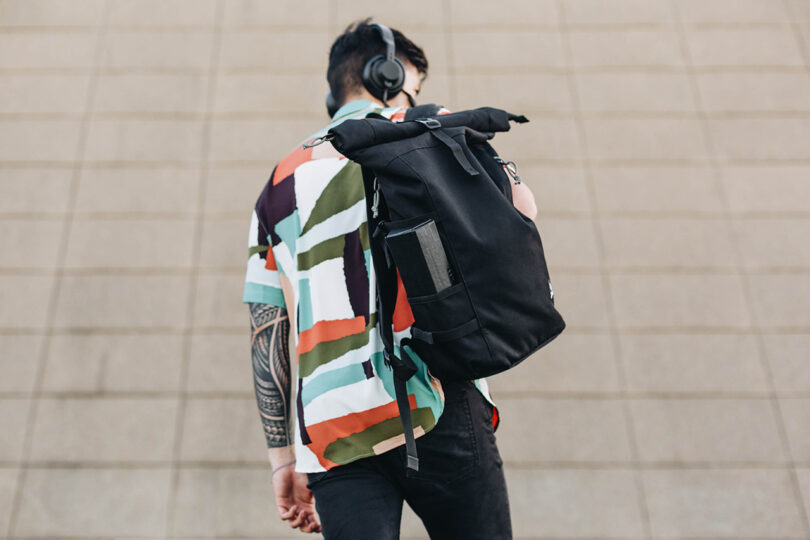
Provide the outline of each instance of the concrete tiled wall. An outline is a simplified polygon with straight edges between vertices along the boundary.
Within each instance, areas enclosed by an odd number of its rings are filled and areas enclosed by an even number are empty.
[[[522,176],[535,192],[557,300],[569,326],[564,335],[514,370],[489,380],[503,417],[498,439],[507,469],[515,534],[521,538],[810,538],[810,10],[809,0],[416,0],[398,4],[366,0],[0,0],[0,486],[0,538],[211,538],[300,537],[276,517],[262,434],[252,392],[246,308],[240,302],[249,211],[277,159],[324,122],[325,66],[329,44],[351,20],[368,15],[402,30],[425,48],[432,67],[420,101],[442,103],[455,110],[490,104],[525,114],[532,120],[495,140],[499,153],[518,162]],[[425,533],[414,515],[406,511],[402,535],[420,539]]]

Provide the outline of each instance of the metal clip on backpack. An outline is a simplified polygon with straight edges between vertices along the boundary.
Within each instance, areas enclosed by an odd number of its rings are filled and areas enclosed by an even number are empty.
[[[489,107],[435,116],[438,106],[426,105],[409,109],[403,122],[394,122],[373,112],[365,118],[348,120],[331,129],[324,137],[342,154],[362,166],[367,205],[371,252],[377,278],[378,309],[386,364],[393,368],[396,397],[405,433],[408,470],[418,470],[418,461],[405,382],[417,371],[409,351],[415,352],[439,380],[470,380],[499,373],[514,366],[561,333],[566,326],[555,305],[541,240],[534,222],[513,207],[510,182],[502,161],[488,142],[496,132],[509,131],[510,121],[527,122],[527,118]],[[397,292],[397,271],[401,277],[414,318],[410,336],[400,339],[402,358],[395,354],[392,321]]]

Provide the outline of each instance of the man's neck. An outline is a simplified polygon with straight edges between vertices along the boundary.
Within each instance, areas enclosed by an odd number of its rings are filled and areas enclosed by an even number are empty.
[[[387,100],[387,106],[390,107],[403,107],[408,108],[414,106],[415,102],[410,94],[404,90],[401,90],[397,95]],[[370,101],[377,104],[382,107],[386,106],[382,103],[383,102],[369,93],[369,92],[365,91],[348,97],[341,106],[352,101],[360,99]]]
[[[359,100],[363,100],[372,102],[382,107],[384,106],[382,101],[369,94],[362,95],[358,94],[359,95],[348,96],[345,101],[341,105],[341,107],[353,101]]]

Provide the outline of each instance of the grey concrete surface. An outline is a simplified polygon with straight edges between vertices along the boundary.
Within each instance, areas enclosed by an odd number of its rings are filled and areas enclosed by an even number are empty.
[[[425,48],[432,67],[420,101],[441,103],[453,110],[488,105],[526,114],[532,121],[494,140],[500,154],[518,162],[524,180],[534,189],[557,302],[569,325],[560,338],[514,370],[489,379],[503,418],[497,436],[506,463],[515,535],[523,539],[810,539],[810,13],[809,0],[427,0],[394,3],[357,0],[0,0],[0,410],[0,538],[301,538],[277,518],[250,374],[247,311],[240,303],[248,220],[252,204],[277,160],[326,120],[323,103],[328,45],[351,20],[368,15],[405,32]],[[402,537],[425,538],[419,519],[406,511]]]

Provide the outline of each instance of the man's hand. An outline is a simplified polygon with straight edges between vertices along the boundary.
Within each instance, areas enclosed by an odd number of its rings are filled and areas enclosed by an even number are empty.
[[[281,518],[290,521],[291,528],[299,528],[304,532],[320,532],[321,526],[316,517],[312,492],[306,488],[307,478],[305,474],[295,473],[294,468],[295,455],[290,428],[289,404],[291,399],[290,379],[291,375],[289,347],[289,319],[286,309],[274,305],[250,303],[252,361],[255,393],[268,447],[268,458],[273,471],[272,480],[276,504]]]
[[[316,533],[321,532],[321,526],[316,515],[313,494],[306,486],[307,482],[307,474],[295,473],[293,465],[280,467],[273,475],[273,486],[276,505],[282,520],[290,520],[291,528],[300,528],[301,532]]]

